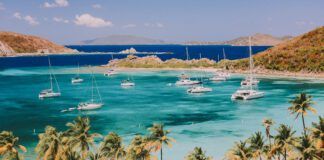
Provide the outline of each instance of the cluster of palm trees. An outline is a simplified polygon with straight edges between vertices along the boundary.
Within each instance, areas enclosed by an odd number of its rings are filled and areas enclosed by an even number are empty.
[[[170,130],[165,130],[163,125],[156,123],[151,126],[147,135],[136,135],[127,147],[123,144],[123,140],[118,134],[111,132],[104,137],[97,133],[92,133],[89,117],[78,117],[72,122],[66,124],[68,130],[62,131],[57,131],[53,126],[47,126],[44,133],[39,134],[39,141],[35,149],[37,155],[37,159],[50,160],[142,160],[159,159],[163,160],[163,147],[168,146],[170,147],[175,140],[169,137]],[[289,126],[282,124],[276,129],[276,134],[272,134],[271,129],[275,122],[271,119],[263,119],[263,125],[265,128],[265,138],[261,132],[255,132],[251,137],[244,141],[236,142],[233,148],[226,155],[226,159],[232,160],[267,159],[280,159],[322,160],[324,159],[324,118],[320,116],[318,123],[313,122],[311,127],[307,128],[305,124],[305,116],[309,110],[316,113],[315,109],[311,107],[312,101],[311,96],[302,93],[290,102],[292,104],[288,111],[296,115],[296,119],[301,117],[303,128],[302,136],[297,136],[295,131]],[[0,134],[0,158],[7,160],[21,160],[22,156],[19,151],[27,152],[26,148],[19,144],[19,138],[14,136],[12,132],[2,131]],[[187,160],[211,160],[200,147],[196,147],[184,158]],[[156,156],[155,152],[159,152],[161,156]]]
[[[319,123],[313,122],[311,127],[307,128],[305,124],[305,115],[310,111],[316,114],[316,110],[310,105],[313,104],[312,97],[307,95],[306,93],[302,93],[297,96],[290,102],[292,106],[288,108],[291,114],[294,114],[297,120],[300,116],[302,122],[303,128],[303,132],[301,136],[297,136],[295,131],[289,126],[284,124],[280,124],[276,130],[276,134],[271,134],[271,128],[274,124],[274,121],[271,119],[263,119],[263,125],[265,128],[265,138],[261,132],[256,132],[247,139],[243,141],[236,142],[234,146],[228,153],[226,156],[227,159],[234,160],[264,159],[271,160],[271,159],[286,160],[290,159],[293,160],[324,160],[324,118],[319,115]]]

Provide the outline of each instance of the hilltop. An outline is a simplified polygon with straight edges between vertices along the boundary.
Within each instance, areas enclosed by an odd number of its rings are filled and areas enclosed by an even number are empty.
[[[251,36],[252,42],[253,42],[252,45],[257,46],[272,46],[277,45],[286,41],[292,38],[291,36],[276,37],[268,34],[264,34],[258,33]],[[217,42],[208,42],[190,41],[185,43],[185,44],[192,45],[226,45],[241,46],[245,46],[249,45],[249,36],[245,36],[237,38],[236,38],[232,40]]]
[[[128,35],[111,35],[109,36],[97,38],[91,40],[87,40],[76,43],[76,44],[81,45],[127,45],[131,44],[134,45],[153,44],[166,44],[166,42],[162,40],[158,40],[144,37]]]
[[[324,73],[324,25],[309,32],[299,36],[280,44],[268,49],[267,50],[256,55],[254,57],[255,66],[260,70],[264,69],[265,70],[280,71],[314,73]],[[243,60],[225,61],[224,60],[223,65],[227,64],[226,65],[233,69],[246,69],[248,66],[248,59],[241,59]]]
[[[78,51],[76,51],[65,47],[54,43],[50,41],[36,36],[28,35],[21,34],[12,32],[0,32],[0,57],[3,56],[11,56],[32,55],[52,54],[65,53],[74,53]]]

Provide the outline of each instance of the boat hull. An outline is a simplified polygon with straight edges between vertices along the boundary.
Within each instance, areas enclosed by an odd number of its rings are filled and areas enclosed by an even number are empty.
[[[102,103],[80,103],[77,108],[79,110],[93,110],[101,108],[103,105]]]

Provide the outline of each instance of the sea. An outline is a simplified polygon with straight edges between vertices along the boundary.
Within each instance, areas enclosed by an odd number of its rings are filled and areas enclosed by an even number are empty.
[[[324,115],[324,81],[314,79],[300,79],[260,77],[259,90],[265,92],[265,97],[248,101],[232,101],[231,96],[240,86],[240,82],[245,76],[236,74],[226,81],[217,83],[205,81],[204,86],[211,87],[214,91],[203,94],[187,94],[187,87],[179,87],[174,84],[181,73],[189,74],[193,79],[212,76],[212,73],[206,71],[136,70],[120,70],[117,75],[110,77],[105,77],[101,68],[82,66],[80,70],[80,77],[84,79],[83,83],[76,85],[71,84],[71,78],[75,77],[78,72],[76,63],[96,65],[105,64],[110,56],[91,52],[90,54],[75,56],[51,56],[53,66],[52,71],[55,75],[62,93],[61,97],[41,100],[37,97],[40,91],[49,87],[49,71],[46,57],[18,57],[15,66],[12,62],[16,58],[1,59],[0,82],[0,118],[0,130],[9,130],[19,137],[19,143],[27,147],[28,151],[25,155],[25,159],[35,159],[36,155],[34,149],[38,140],[38,134],[43,132],[46,125],[51,125],[62,131],[68,128],[64,125],[78,116],[88,116],[91,121],[91,131],[105,135],[113,131],[123,137],[123,142],[127,146],[133,137],[139,134],[144,135],[148,134],[147,128],[154,123],[163,123],[170,132],[169,136],[175,139],[171,148],[165,146],[164,153],[164,159],[181,160],[196,146],[202,147],[206,154],[217,160],[222,158],[234,144],[234,142],[248,138],[251,134],[257,131],[265,132],[261,122],[265,118],[272,118],[275,122],[274,128],[283,122],[297,130],[297,136],[302,134],[302,124],[301,119],[297,119],[288,112],[289,101],[301,92],[305,92],[313,96],[314,103],[313,107],[317,110],[317,114],[310,113],[305,117],[306,124],[310,125],[312,121],[317,121],[319,115]],[[79,111],[61,112],[66,109],[76,107],[78,103],[90,100],[91,96],[91,75],[93,71],[104,106],[101,109],[83,112]],[[229,58],[234,59],[236,54],[247,55],[246,46],[235,52],[229,48],[226,52]],[[124,88],[120,86],[121,80],[130,78],[136,83],[136,87]],[[201,46],[212,53],[221,54],[222,48]],[[198,51],[199,46],[189,46],[190,53],[200,53],[203,49]],[[167,46],[174,49],[179,47],[179,54],[183,46]],[[168,49],[156,50],[151,51],[171,51]],[[7,62],[8,66],[3,67],[3,62]],[[276,133],[276,129],[272,129],[272,134]],[[100,139],[96,139],[95,143],[99,143]],[[90,46],[83,46],[84,50]]]
[[[230,59],[231,60],[245,58],[249,56],[248,46],[210,45],[204,45],[198,46],[194,45],[190,46],[180,45],[87,45],[79,46],[66,46],[81,52],[77,54],[61,55],[49,55],[53,66],[71,66],[79,64],[82,65],[102,65],[107,64],[110,60],[114,59],[118,59],[125,58],[128,54],[120,54],[119,52],[133,47],[140,53],[135,55],[141,57],[149,55],[155,55],[163,60],[167,60],[172,58],[183,59],[187,59],[186,51],[186,47],[188,47],[188,59],[193,59],[206,58],[211,59],[217,61],[224,59],[224,54],[226,59]],[[48,56],[23,56],[19,57],[0,57],[0,68],[29,67],[48,66]],[[253,46],[253,53],[256,54],[269,48],[271,46]],[[147,52],[152,52],[158,54],[152,54]]]

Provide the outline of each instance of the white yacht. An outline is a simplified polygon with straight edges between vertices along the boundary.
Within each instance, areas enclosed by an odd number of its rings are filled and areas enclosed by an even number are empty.
[[[258,91],[255,85],[253,85],[253,79],[251,79],[249,83],[248,83],[240,89],[235,92],[231,97],[231,99],[236,100],[234,99],[248,100],[253,99],[260,98],[264,96],[264,92],[262,92]],[[253,76],[252,70],[253,70],[252,54],[251,41],[251,37],[249,37],[249,41],[250,43],[249,48],[250,66],[250,73],[249,77],[252,78]]]
[[[187,92],[190,93],[200,93],[211,92],[212,90],[212,88],[201,86],[193,86],[193,87],[188,89]]]
[[[71,81],[72,84],[82,83],[84,81],[81,77],[80,79],[80,68],[78,63],[78,72],[77,76],[72,78]]]
[[[117,73],[114,69],[110,69],[104,73],[104,76],[109,76],[107,77],[112,76],[117,74]]]
[[[124,87],[130,87],[135,86],[135,83],[133,82],[129,79],[125,80],[124,79],[121,83],[121,86]]]
[[[256,86],[257,86],[259,82],[260,81],[252,77],[247,77],[247,78],[242,81],[241,80],[241,85],[242,87],[247,86],[251,86],[249,85]]]
[[[209,78],[209,80],[214,81],[226,81],[227,80],[227,76],[226,75],[219,72],[217,72],[213,77]]]
[[[59,86],[54,74],[52,72],[50,58],[48,58],[49,66],[50,87],[49,89],[45,89],[40,92],[39,94],[39,98],[41,99],[48,98],[57,97],[61,96],[61,94]],[[53,79],[56,85],[57,91],[54,91],[53,81]]]
[[[82,102],[78,104],[77,109],[80,110],[93,110],[101,108],[104,104],[102,102],[101,96],[99,90],[94,76],[92,72],[92,86],[91,91],[92,93],[91,100],[87,102]],[[95,90],[94,91],[94,86],[96,87],[96,91],[98,95],[98,100],[95,100],[94,94]]]

